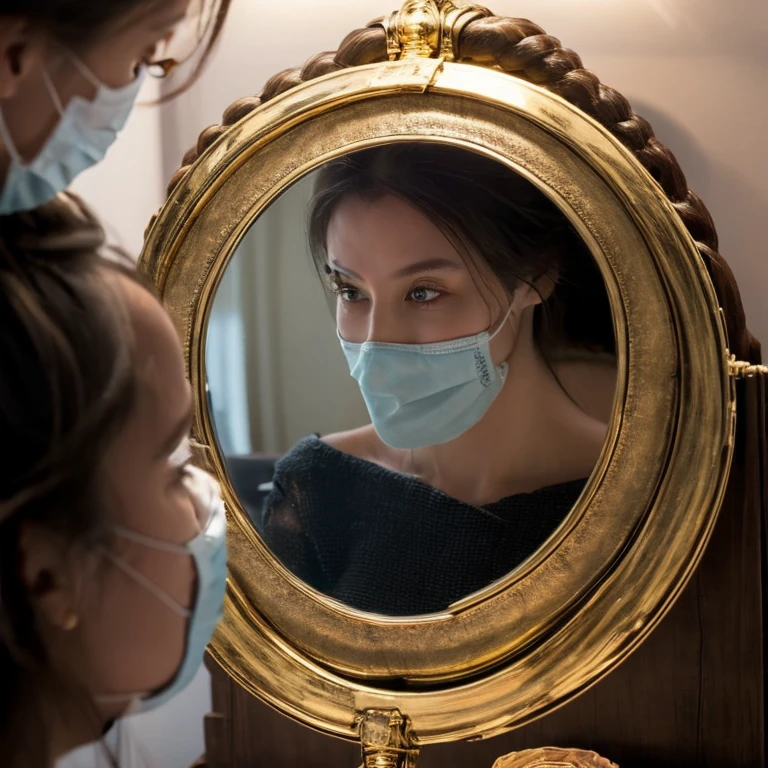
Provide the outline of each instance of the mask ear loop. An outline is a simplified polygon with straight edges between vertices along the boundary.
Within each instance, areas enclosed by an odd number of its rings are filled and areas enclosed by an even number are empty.
[[[88,67],[80,60],[78,56],[68,49],[66,49],[66,54],[81,75],[92,85],[98,89],[104,88],[104,85]]]
[[[511,316],[514,305],[511,303],[502,321],[493,333],[488,336],[488,345],[499,334],[506,324]],[[508,365],[506,361],[501,363],[498,369],[503,380],[506,379],[506,375],[508,371]],[[489,347],[489,357],[490,355],[490,345]]]
[[[65,111],[59,95],[54,85],[49,73],[46,68],[43,68],[42,73],[43,78],[50,97],[60,117],[63,118]]]
[[[499,325],[496,329],[489,337],[489,342],[499,334],[504,327],[511,316],[514,305],[511,303],[508,310],[503,319]]]
[[[186,546],[158,540],[153,538],[119,526],[113,526],[112,529],[115,534],[122,538],[158,551],[181,555],[186,555],[190,553]]]
[[[114,565],[146,589],[175,613],[183,618],[190,618],[193,612],[180,605],[167,593],[143,574],[104,548],[102,553]],[[159,541],[116,526],[114,530],[118,536],[157,550],[180,555],[188,555],[189,551],[185,547]]]
[[[2,107],[0,105],[0,137],[13,162],[19,165],[24,165],[24,162],[11,136],[3,115]]]
[[[171,610],[182,618],[190,618],[194,612],[180,605],[163,590],[143,574],[112,554],[106,548],[102,548],[102,554],[114,565],[153,595]],[[127,716],[138,710],[141,704],[141,700],[152,692],[134,692],[130,693],[103,694],[95,696],[96,702],[104,705],[119,704],[126,701],[130,702],[128,709],[122,713],[121,717]],[[117,531],[118,535],[147,545],[160,550],[180,554],[188,554],[184,548],[156,541],[130,531]]]
[[[169,595],[143,574],[107,551],[103,553],[113,564],[146,589],[170,609],[182,618],[188,618],[192,616],[192,611],[181,606]]]
[[[99,91],[108,87],[89,69],[75,53],[68,49],[65,49],[66,54],[80,74],[92,85]],[[129,88],[136,83],[142,80],[148,69],[147,64],[139,64],[136,68],[134,81],[124,87]]]
[[[129,706],[119,716],[120,719],[131,715],[138,711],[141,705],[141,700],[150,694],[149,690],[143,692],[104,694],[99,694],[94,696],[95,703],[104,705],[121,704],[124,702],[130,702]]]
[[[21,167],[26,165],[11,135],[3,114],[2,107],[0,107],[0,137],[12,160]],[[60,120],[64,115],[64,108],[58,93],[47,70],[44,67],[42,71],[43,80],[49,95],[59,115]]]

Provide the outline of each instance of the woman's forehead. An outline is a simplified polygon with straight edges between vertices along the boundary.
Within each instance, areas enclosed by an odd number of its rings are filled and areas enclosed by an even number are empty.
[[[134,358],[136,367],[137,393],[137,406],[136,419],[153,424],[158,431],[182,418],[188,406],[190,396],[179,339],[171,320],[156,298],[142,286],[126,278],[122,278],[124,286],[128,311],[133,331]]]
[[[408,203],[392,195],[388,195],[371,202],[357,197],[346,197],[336,209],[330,220],[327,240],[329,259],[339,261],[356,271],[350,262],[369,269],[385,266],[391,271],[416,260],[433,259],[438,257],[453,261],[459,266],[463,264],[460,254],[442,230],[425,215]]]

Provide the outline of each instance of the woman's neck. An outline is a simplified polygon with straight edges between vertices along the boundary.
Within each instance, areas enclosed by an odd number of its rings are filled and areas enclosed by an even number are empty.
[[[2,726],[1,740],[9,745],[10,753],[4,756],[9,760],[9,768],[26,768],[31,764],[54,768],[58,760],[73,751],[99,738],[98,729],[89,725],[85,711],[78,704],[65,694],[61,700],[55,700],[48,685],[39,690],[31,681],[27,690],[15,698],[14,709],[11,719]]]
[[[66,691],[60,690],[61,698],[51,696],[46,707],[45,717],[48,727],[50,750],[54,763],[71,752],[87,745],[99,742],[104,736],[106,727],[113,721],[113,717],[109,716],[94,704],[84,691]]]
[[[606,435],[607,427],[584,413],[565,392],[535,344],[530,319],[521,328],[517,344],[507,361],[508,369],[502,390],[479,423],[458,438],[448,443],[413,450],[403,457],[407,471],[420,477],[424,482],[468,503],[483,505],[514,494],[531,492],[547,486],[587,477],[596,463]]]
[[[64,719],[60,717],[53,721],[50,731],[51,737],[51,753],[55,762],[75,750],[97,741],[102,736],[95,728],[91,727],[85,722],[85,718],[79,718],[75,721],[75,716],[71,712],[71,717]]]

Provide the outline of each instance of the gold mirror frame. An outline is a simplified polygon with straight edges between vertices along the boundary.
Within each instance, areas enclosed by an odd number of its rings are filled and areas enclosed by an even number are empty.
[[[722,500],[732,455],[735,406],[727,343],[715,293],[695,244],[659,187],[626,149],[598,124],[552,93],[494,70],[432,58],[418,57],[342,70],[297,87],[263,105],[231,128],[198,160],[172,194],[148,233],[140,265],[156,284],[181,334],[195,400],[194,439],[201,445],[198,458],[222,479],[229,513],[230,576],[224,617],[209,651],[243,688],[300,721],[343,738],[360,739],[358,719],[379,713],[405,713],[414,744],[492,736],[547,713],[598,681],[632,652],[664,616],[696,567],[713,527]],[[215,440],[205,389],[205,341],[208,316],[222,273],[249,225],[279,193],[309,170],[341,154],[379,143],[420,139],[446,142],[490,155],[530,179],[561,207],[590,247],[606,281],[613,309],[618,351],[618,385],[612,424],[602,457],[572,515],[541,550],[514,573],[438,615],[408,619],[378,617],[353,611],[301,583],[266,550],[235,496]]]

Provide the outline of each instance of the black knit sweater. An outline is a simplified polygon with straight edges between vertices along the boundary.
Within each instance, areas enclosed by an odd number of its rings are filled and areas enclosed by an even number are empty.
[[[461,502],[409,475],[403,474],[342,452],[315,437],[305,438],[276,463],[273,485],[257,525],[268,546],[285,565],[311,586],[357,609],[388,615],[403,616],[444,611],[450,604],[504,576],[535,552],[557,528],[577,500],[587,480],[573,481],[501,499],[482,508]]]

